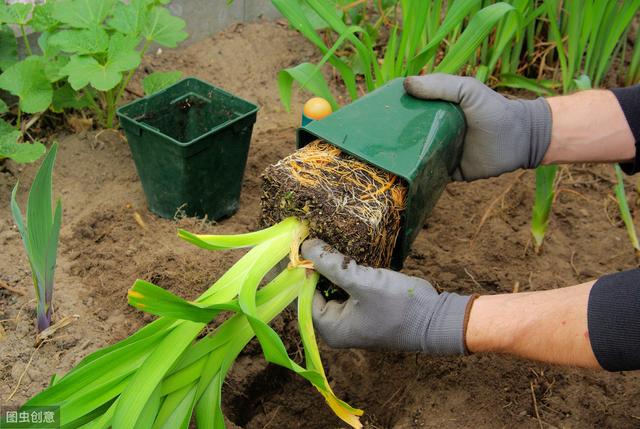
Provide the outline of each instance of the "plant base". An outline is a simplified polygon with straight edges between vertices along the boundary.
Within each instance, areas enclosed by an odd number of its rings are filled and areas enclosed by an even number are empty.
[[[322,141],[315,141],[266,169],[263,175],[262,214],[262,224],[266,226],[274,224],[287,217],[294,216],[308,220],[312,236],[318,237],[359,263],[375,267],[386,267],[390,265],[400,228],[406,193],[406,185],[396,176],[365,163]]]

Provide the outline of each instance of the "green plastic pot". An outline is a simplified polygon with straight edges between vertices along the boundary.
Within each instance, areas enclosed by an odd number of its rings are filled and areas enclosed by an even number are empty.
[[[297,130],[297,144],[299,148],[319,138],[332,144],[362,160],[394,174],[404,180],[408,187],[406,206],[391,265],[396,269],[401,268],[413,242],[459,163],[466,124],[462,110],[455,104],[449,102],[420,100],[405,93],[402,83],[404,79],[399,77],[321,120],[313,121]]]
[[[230,216],[237,211],[253,126],[256,120],[257,106],[196,78],[187,78],[155,94],[132,102],[118,109],[117,114],[128,141],[149,209],[161,217],[172,218],[180,208],[188,216],[205,217],[214,220]]]

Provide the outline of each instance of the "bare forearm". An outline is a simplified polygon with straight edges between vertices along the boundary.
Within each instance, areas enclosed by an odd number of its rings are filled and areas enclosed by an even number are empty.
[[[540,292],[483,296],[475,301],[471,310],[466,335],[466,345],[471,352],[487,352],[504,353],[549,363],[583,367],[600,368],[593,353],[588,334],[587,311],[590,290],[594,281],[576,286]]]
[[[635,155],[635,140],[631,130],[620,105],[612,92],[603,90],[589,90],[566,96],[554,97],[547,99],[551,109],[553,120],[551,142],[542,163],[547,164],[586,162],[612,162],[627,161],[633,159]]]

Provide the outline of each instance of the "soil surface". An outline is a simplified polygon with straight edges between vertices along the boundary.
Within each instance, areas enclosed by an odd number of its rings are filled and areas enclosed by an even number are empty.
[[[219,35],[176,51],[149,56],[143,71],[181,69],[261,105],[245,176],[240,210],[235,216],[215,224],[187,218],[161,219],[148,212],[127,144],[117,132],[91,132],[59,136],[60,146],[54,180],[55,193],[62,198],[64,210],[54,299],[56,320],[76,314],[78,318],[39,347],[34,348],[34,300],[28,263],[8,209],[11,188],[20,180],[20,204],[26,204],[26,190],[34,175],[34,166],[21,167],[6,162],[0,173],[0,286],[0,309],[0,404],[20,404],[47,385],[53,373],[63,374],[91,351],[126,337],[151,319],[126,305],[126,291],[137,277],[146,279],[190,299],[202,292],[238,258],[238,252],[208,252],[182,242],[175,236],[177,226],[197,232],[238,233],[256,229],[260,212],[260,173],[270,164],[292,152],[300,110],[287,114],[278,100],[276,77],[278,69],[318,58],[315,49],[283,24],[267,22],[236,26]],[[610,166],[576,166],[562,169],[562,180],[543,254],[532,253],[528,229],[534,182],[533,172],[509,174],[490,180],[449,185],[414,245],[404,271],[430,280],[437,287],[451,292],[492,294],[557,288],[586,281],[606,273],[635,267],[637,263],[612,199],[614,172]],[[331,383],[342,398],[366,411],[363,420],[367,428],[471,428],[506,427],[543,428],[640,427],[640,373],[617,373],[561,368],[499,356],[479,355],[445,358],[354,350],[333,350],[321,345]],[[278,367],[265,364],[253,342],[237,361],[224,386],[224,408],[230,421],[243,428],[344,428],[311,386]],[[287,310],[273,323],[294,353],[299,353],[294,310]],[[628,178],[630,205],[637,212],[633,178]],[[139,75],[131,90],[140,92]],[[304,97],[297,95],[293,104],[299,106]]]

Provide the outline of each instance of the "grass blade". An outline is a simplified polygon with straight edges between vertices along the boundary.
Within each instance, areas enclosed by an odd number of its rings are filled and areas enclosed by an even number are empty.
[[[624,181],[621,169],[619,165],[615,163],[614,167],[617,180],[614,190],[618,204],[621,216],[624,222],[628,236],[634,249],[635,249],[637,255],[640,255],[640,245],[631,213],[628,205],[624,185]]]
[[[554,185],[557,169],[557,165],[544,165],[536,168],[536,184],[534,205],[532,210],[531,231],[534,241],[535,252],[539,252],[543,243],[546,232],[548,226],[551,209],[555,194],[554,189]]]

